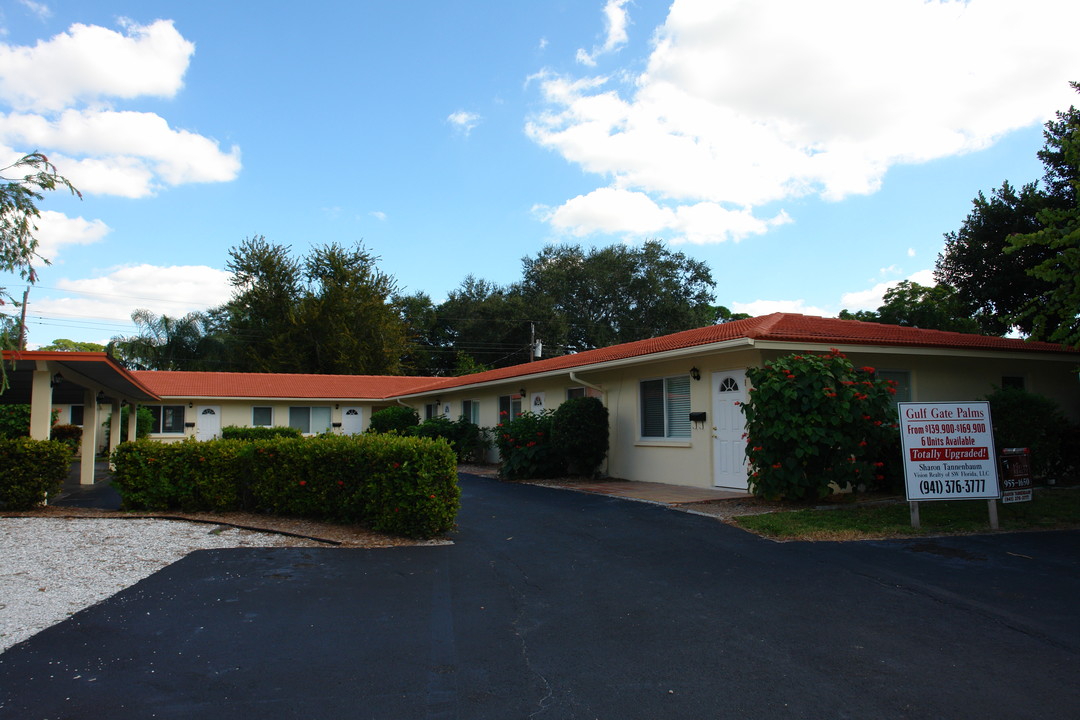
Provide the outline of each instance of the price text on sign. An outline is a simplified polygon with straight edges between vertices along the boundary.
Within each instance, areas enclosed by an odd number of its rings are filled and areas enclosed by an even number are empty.
[[[900,403],[898,407],[905,471],[907,500],[912,501],[967,499],[994,499],[1000,496],[989,406],[987,402],[955,402],[951,403]]]

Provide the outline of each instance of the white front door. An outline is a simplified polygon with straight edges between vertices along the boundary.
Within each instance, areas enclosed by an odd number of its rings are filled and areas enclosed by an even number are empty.
[[[203,441],[215,439],[221,436],[220,406],[195,406],[196,418],[196,440]]]
[[[346,435],[353,435],[362,433],[362,408],[350,406],[342,407],[342,433]]]
[[[744,437],[745,429],[744,417],[739,406],[746,398],[746,378],[744,369],[712,373],[713,451],[713,485],[720,488],[746,491],[748,487],[747,463],[745,454],[746,444]]]

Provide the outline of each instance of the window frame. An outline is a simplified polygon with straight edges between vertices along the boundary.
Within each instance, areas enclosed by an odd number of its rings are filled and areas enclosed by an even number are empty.
[[[638,421],[638,436],[640,441],[649,442],[667,442],[688,443],[692,436],[689,414],[691,405],[691,386],[689,374],[646,378],[639,380]],[[663,423],[663,434],[646,434],[655,430],[655,421],[659,418]],[[658,400],[660,404],[658,416],[655,405]],[[657,395],[656,383],[660,383]],[[647,390],[646,385],[653,389]]]
[[[467,399],[461,401],[462,405],[461,418],[468,422],[479,425],[480,407],[480,402],[476,400]]]
[[[307,406],[289,406],[289,426],[300,430],[303,435],[316,435],[330,431],[332,415],[330,406],[318,405],[311,405]],[[321,416],[325,411],[325,426],[318,430],[312,429],[315,427],[314,420],[314,411],[318,411]],[[300,411],[306,411],[307,428],[295,423],[294,418],[294,410],[298,415]]]
[[[151,429],[151,434],[164,435],[183,435],[186,431],[186,415],[187,405],[161,405],[146,405],[154,419],[154,424]],[[168,415],[170,420],[169,429],[165,429],[165,419]]]
[[[523,414],[523,396],[520,394],[511,394],[499,396],[498,414],[499,422],[507,422],[515,419],[519,417]]]
[[[251,409],[251,427],[274,427],[274,410],[273,406],[257,405],[253,405]],[[264,410],[269,411],[269,422],[264,424],[256,422],[255,413],[259,410]]]

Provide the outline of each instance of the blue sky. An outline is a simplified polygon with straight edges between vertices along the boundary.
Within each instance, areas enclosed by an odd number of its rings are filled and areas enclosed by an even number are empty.
[[[303,254],[312,244],[363,242],[405,292],[425,291],[438,303],[469,274],[506,284],[520,278],[520,260],[555,242],[597,246],[659,238],[713,268],[717,303],[753,314],[782,310],[834,316],[841,309],[875,308],[889,285],[911,277],[927,284],[944,233],[959,228],[977,191],[1038,179],[1042,123],[1077,100],[1067,82],[1080,78],[1080,5],[1065,0],[933,2],[914,0],[744,0],[574,0],[252,3],[3,0],[0,4],[0,155],[10,158],[39,149],[86,194],[82,202],[55,193],[42,204],[41,251],[53,261],[30,294],[28,331],[32,347],[62,337],[100,342],[134,330],[128,318],[136,307],[176,316],[217,305],[228,299],[227,251],[256,233]],[[0,284],[19,297],[25,287],[17,277],[0,275]]]

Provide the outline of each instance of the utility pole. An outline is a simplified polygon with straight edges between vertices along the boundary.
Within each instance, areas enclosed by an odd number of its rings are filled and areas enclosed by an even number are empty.
[[[18,348],[21,352],[26,349],[26,319],[28,296],[30,287],[28,285],[24,293],[21,311]]]
[[[530,320],[530,330],[529,361],[531,362],[535,361],[535,350],[536,346],[535,339],[535,323]]]

